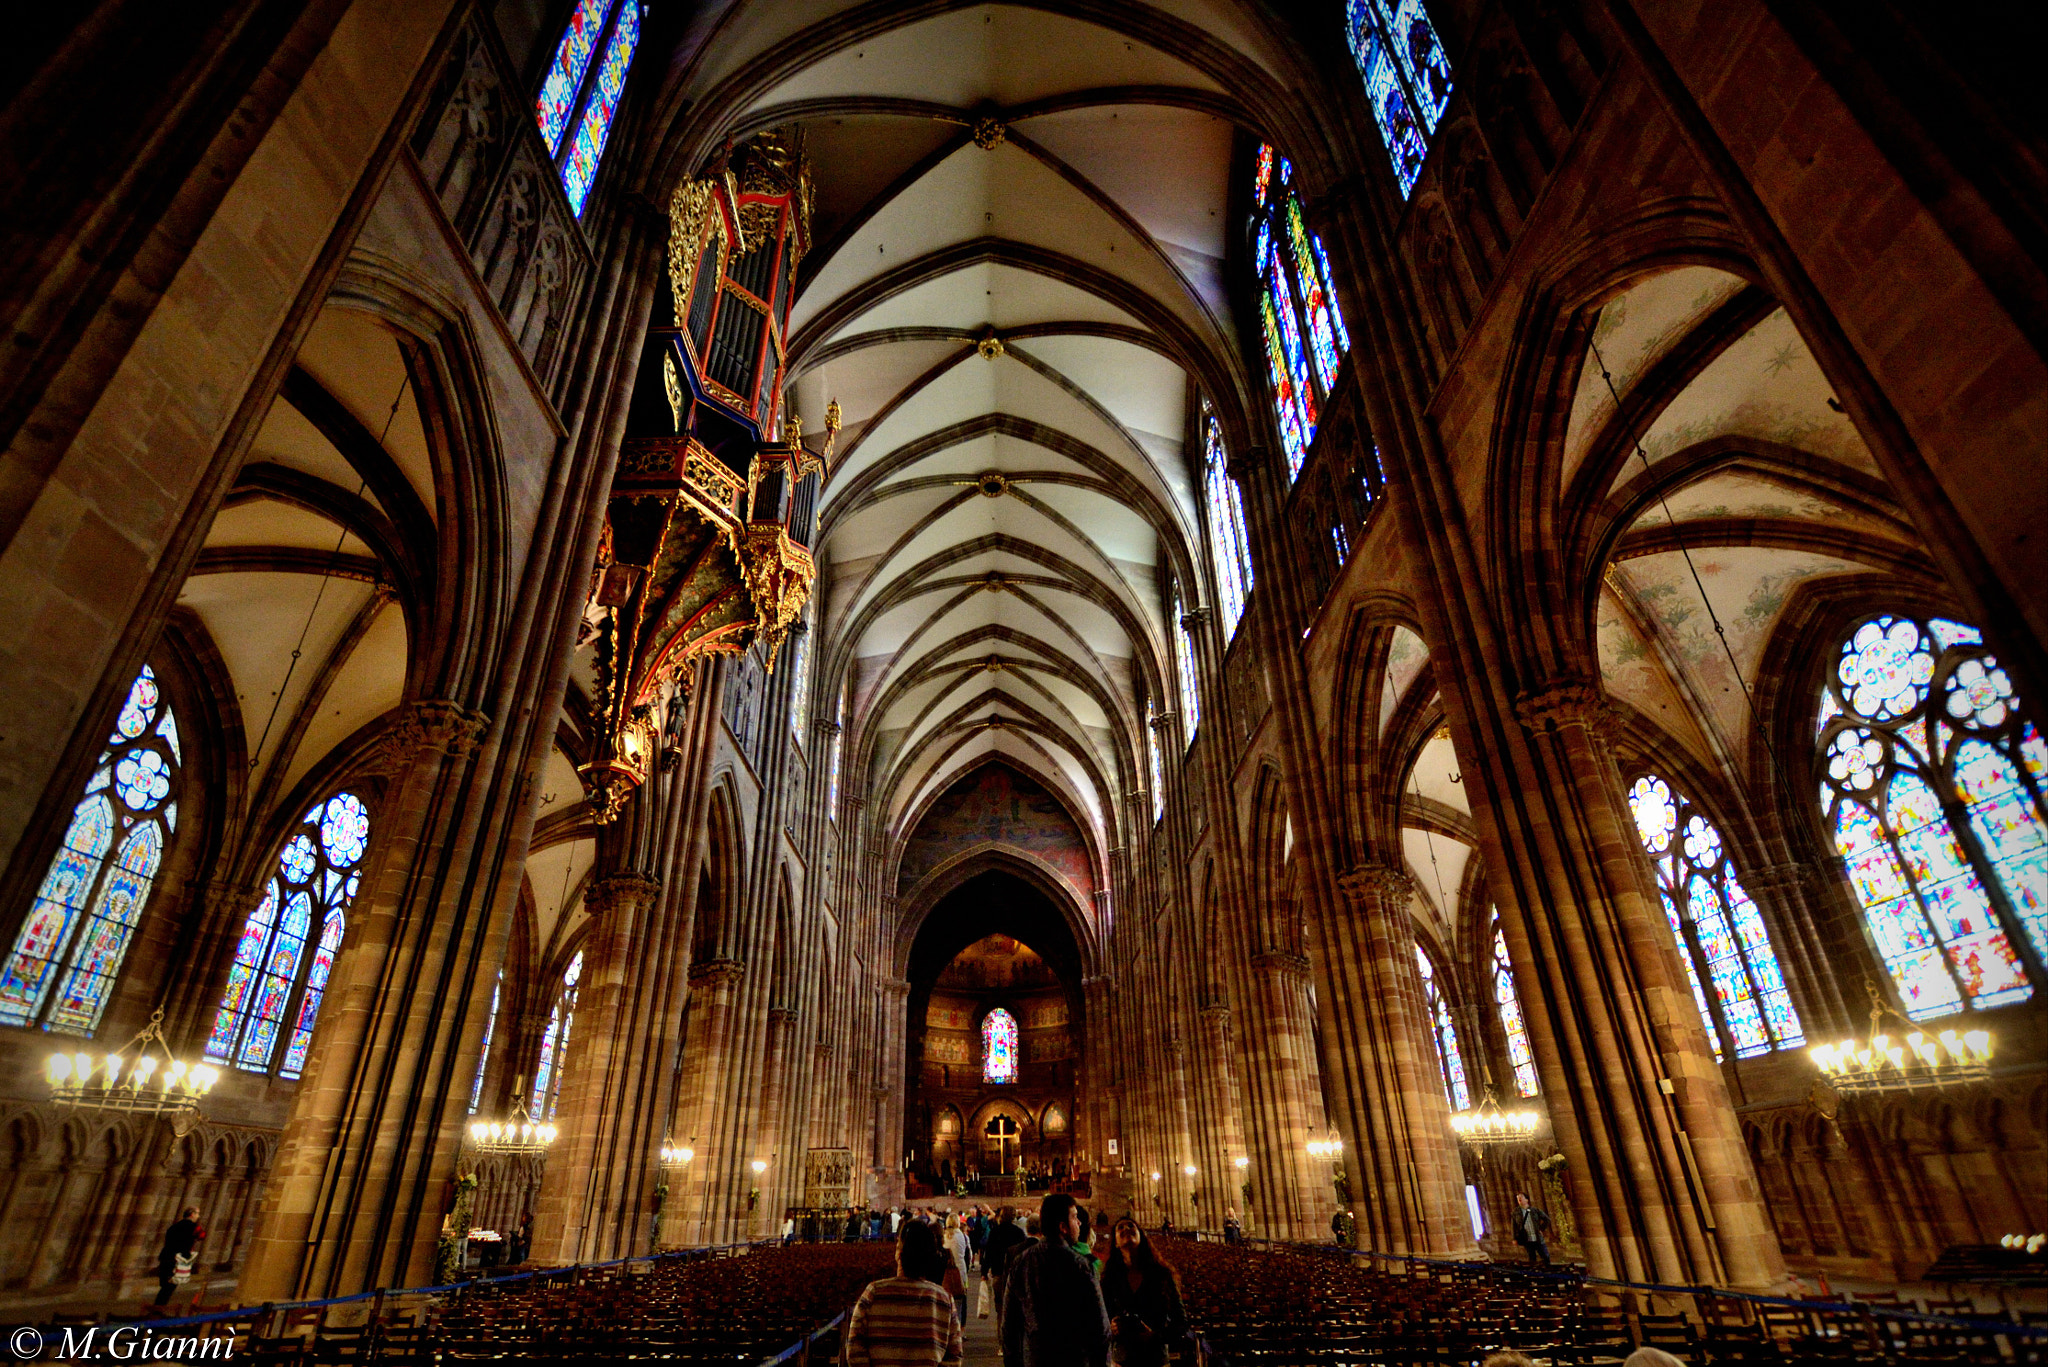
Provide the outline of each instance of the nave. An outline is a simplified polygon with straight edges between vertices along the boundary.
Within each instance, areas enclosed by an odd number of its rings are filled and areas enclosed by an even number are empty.
[[[0,88],[0,317],[0,861],[0,1320],[167,1317],[533,1277],[524,1316],[711,1275],[767,1315],[737,1351],[774,1353],[837,1309],[747,1288],[776,1258],[645,1261],[875,1223],[895,1207],[1077,1200],[1179,1234],[1222,1353],[1297,1352],[1296,1284],[1361,1317],[1339,1351],[1387,1352],[1396,1316],[1454,1358],[1499,1269],[1544,1260],[1609,1290],[1692,1288],[1586,1333],[1690,1314],[1684,1357],[1737,1351],[1709,1295],[1891,1294],[2024,1312],[2048,1233],[2048,318],[2048,194],[2030,15],[1939,17],[1885,0],[600,0],[102,0],[38,11]],[[1812,1313],[1803,1354],[1980,1351],[1894,1329]],[[1577,1312],[1546,1290],[1524,1296],[1543,1333]],[[1335,1241],[1357,1267],[1286,1251]]]

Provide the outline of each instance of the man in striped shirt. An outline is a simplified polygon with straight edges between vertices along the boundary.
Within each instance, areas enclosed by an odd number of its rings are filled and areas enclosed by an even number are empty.
[[[846,1337],[847,1367],[934,1367],[960,1363],[965,1349],[952,1298],[941,1286],[948,1255],[940,1248],[937,1227],[913,1220],[904,1224],[898,1237],[897,1276],[878,1280],[865,1287],[850,1317]]]

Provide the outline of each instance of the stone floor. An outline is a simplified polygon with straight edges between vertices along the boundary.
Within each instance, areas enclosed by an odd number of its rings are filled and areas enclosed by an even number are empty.
[[[995,1327],[996,1321],[993,1312],[984,1320],[974,1314],[974,1302],[971,1296],[964,1331],[965,1351],[962,1367],[998,1367],[1001,1362],[1000,1349]]]

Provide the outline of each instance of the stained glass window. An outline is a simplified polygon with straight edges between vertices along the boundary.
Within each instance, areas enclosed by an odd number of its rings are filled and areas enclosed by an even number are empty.
[[[808,724],[808,692],[810,657],[808,628],[794,631],[793,658],[791,669],[789,715],[792,734],[801,744]]]
[[[1342,361],[1348,349],[1348,336],[1335,295],[1327,254],[1318,237],[1307,228],[1288,159],[1263,145],[1256,161],[1252,228],[1254,269],[1259,278],[1259,324],[1276,413],[1291,478],[1297,477],[1315,439],[1319,416],[1334,391]]]
[[[584,955],[579,949],[564,971],[561,989],[551,1010],[549,1022],[543,1035],[538,1062],[535,1071],[529,1113],[534,1123],[553,1118],[558,1104]]]
[[[1426,953],[1418,945],[1416,952],[1427,1012],[1432,1028],[1447,1096],[1454,1111],[1464,1111],[1471,1107],[1469,1086],[1448,1003],[1437,983],[1434,968]]]
[[[1716,825],[1662,778],[1650,773],[1637,779],[1629,790],[1629,803],[1640,838],[1654,868],[1661,897],[1718,1062],[1730,1046],[1739,1058],[1804,1044],[1803,1031],[1760,914],[1741,883]]]
[[[1219,421],[1204,399],[1201,412],[1205,451],[1205,496],[1224,637],[1226,642],[1235,636],[1254,578],[1240,492],[1236,482],[1229,477]]]
[[[1164,815],[1164,769],[1158,737],[1158,727],[1156,723],[1147,728],[1147,742],[1152,788],[1152,804],[1154,820],[1159,821]]]
[[[1422,0],[1347,0],[1347,28],[1353,53],[1404,200],[1412,190],[1427,153],[1427,141],[1438,126],[1454,85],[1449,62]]]
[[[550,154],[555,157],[572,210],[580,217],[598,170],[630,65],[637,49],[642,22],[639,0],[578,0],[536,100],[536,119]],[[601,50],[603,55],[593,68],[593,58]]]
[[[843,691],[836,710],[835,724],[831,741],[828,768],[827,818],[835,822],[837,818],[846,705]]]
[[[89,1036],[96,1031],[176,825],[181,756],[177,724],[153,671],[145,665],[125,697],[114,726],[27,915],[0,978],[0,1023]]]
[[[990,1011],[984,1019],[982,1026],[984,1061],[984,1080],[988,1083],[1011,1083],[1017,1080],[1019,1057],[1019,1030],[1014,1016],[1004,1008],[999,1007]]]
[[[1538,1094],[1538,1079],[1525,1022],[1516,989],[1502,929],[1496,913],[1494,919],[1493,970],[1496,999],[1518,1095],[1529,1098]]]
[[[276,871],[243,928],[206,1050],[206,1058],[248,1071],[268,1072],[276,1062],[278,1077],[296,1080],[304,1069],[321,1001],[345,933],[347,912],[358,889],[369,836],[368,809],[356,795],[344,792],[313,806],[302,818],[279,853]]]
[[[477,1111],[481,1098],[481,1090],[494,1036],[496,1020],[501,999],[503,972],[502,967],[498,973],[494,985],[490,1011],[482,1043],[468,1110],[472,1115]]]
[[[1177,589],[1171,602],[1172,616],[1178,627],[1175,652],[1183,725],[1182,736],[1184,744],[1190,746],[1201,721],[1201,705],[1195,656],[1195,640],[1192,632],[1188,627],[1181,597]]]
[[[2008,676],[1975,628],[1951,620],[1882,614],[1860,623],[1845,642],[1823,688],[1817,730],[1821,808],[1880,956],[1893,976],[1907,1015],[1916,1020],[2028,1000],[2048,949],[2048,749]]]

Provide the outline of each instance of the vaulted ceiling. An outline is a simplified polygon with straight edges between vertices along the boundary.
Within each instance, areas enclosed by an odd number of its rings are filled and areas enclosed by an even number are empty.
[[[1040,9],[988,4],[893,20],[872,4],[745,5],[728,18],[691,83],[708,97],[748,91],[727,124],[733,134],[793,123],[804,127],[816,179],[815,233],[790,320],[793,407],[814,433],[835,398],[845,419],[820,514],[821,592],[813,613],[822,700],[843,680],[848,698],[845,764],[888,832],[900,839],[933,796],[974,765],[999,758],[1037,776],[1069,805],[1101,852],[1118,843],[1124,804],[1150,784],[1143,745],[1148,714],[1173,708],[1167,581],[1187,582],[1189,603],[1208,601],[1198,506],[1197,391],[1242,385],[1223,275],[1237,109],[1233,83],[1276,80],[1273,35],[1227,0],[1130,8],[1116,29]]]

